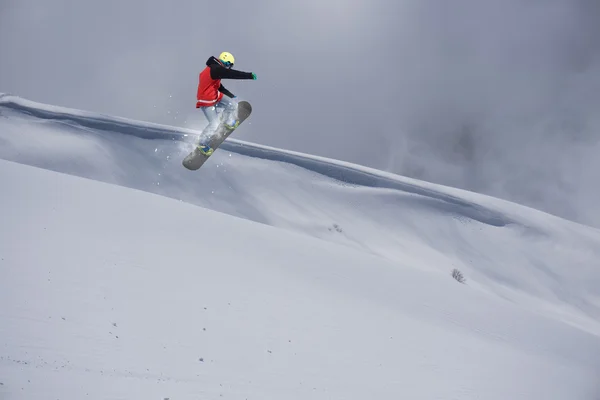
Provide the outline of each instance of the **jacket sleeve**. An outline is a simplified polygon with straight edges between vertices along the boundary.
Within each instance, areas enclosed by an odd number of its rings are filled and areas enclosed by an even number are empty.
[[[218,90],[229,97],[232,98],[234,97],[233,93],[231,92],[227,89],[221,84]]]
[[[219,65],[211,65],[210,70],[210,74],[212,79],[253,79],[251,72],[245,72],[237,70],[224,68],[223,66]]]

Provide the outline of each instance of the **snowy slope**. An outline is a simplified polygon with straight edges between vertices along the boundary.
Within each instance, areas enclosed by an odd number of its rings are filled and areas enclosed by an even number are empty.
[[[468,279],[470,287],[485,291],[600,334],[600,231],[557,218],[538,211],[494,198],[423,182],[336,161],[254,145],[233,139],[228,140],[201,171],[191,172],[181,167],[181,159],[189,152],[195,131],[179,129],[36,103],[4,94],[0,99],[0,158],[156,193],[247,219],[299,232],[378,255],[402,265],[437,271],[447,276],[454,267],[460,269]],[[244,136],[241,128],[235,137]]]
[[[0,163],[1,210],[0,221],[1,303],[10,305],[0,315],[0,398],[41,398],[48,390],[55,398],[141,398],[341,398],[485,398],[592,398],[597,395],[600,360],[600,231],[505,201],[330,160],[254,145],[230,138],[201,171],[191,172],[181,167],[181,159],[189,150],[194,132],[36,103],[4,94],[0,98],[0,158],[117,185],[107,185],[6,162]],[[459,268],[468,280],[464,286],[449,278],[451,269]]]
[[[0,288],[1,380],[0,393],[7,399],[157,398],[188,399],[354,399],[377,398],[543,399],[592,398],[600,365],[599,338],[557,321],[537,315],[438,275],[399,265],[357,250],[193,206],[167,198],[2,161],[0,165],[0,184],[3,189],[0,238],[3,277]]]

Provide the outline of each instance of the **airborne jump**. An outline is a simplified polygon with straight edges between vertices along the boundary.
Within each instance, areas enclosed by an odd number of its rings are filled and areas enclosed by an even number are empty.
[[[232,54],[228,52],[222,52],[218,58],[211,56],[206,62],[206,66],[199,76],[196,107],[201,109],[209,123],[200,136],[197,147],[183,160],[183,165],[187,168],[193,170],[199,169],[215,150],[250,114],[252,110],[250,103],[243,101],[237,103],[231,100],[237,97],[222,85],[221,79],[258,79],[254,72],[245,72],[232,69],[235,60]]]

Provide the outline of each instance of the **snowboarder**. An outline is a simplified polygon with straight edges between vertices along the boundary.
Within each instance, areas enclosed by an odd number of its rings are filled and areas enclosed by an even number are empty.
[[[236,104],[230,99],[236,99],[235,95],[224,87],[221,83],[221,79],[257,79],[256,74],[251,72],[244,72],[232,69],[235,60],[232,54],[228,52],[222,52],[218,58],[211,56],[206,62],[206,66],[199,76],[196,107],[201,109],[209,123],[202,133],[200,142],[198,146],[203,153],[212,153],[212,149],[201,142],[209,139],[210,133],[214,131],[222,120],[228,129],[235,129],[239,124],[236,113]],[[219,118],[219,112],[221,112],[221,118]]]

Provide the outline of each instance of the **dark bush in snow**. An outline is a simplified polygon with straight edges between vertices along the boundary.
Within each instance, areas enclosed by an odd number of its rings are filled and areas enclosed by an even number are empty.
[[[457,269],[453,269],[452,273],[452,277],[456,280],[461,283],[465,283],[465,279],[462,273]]]

